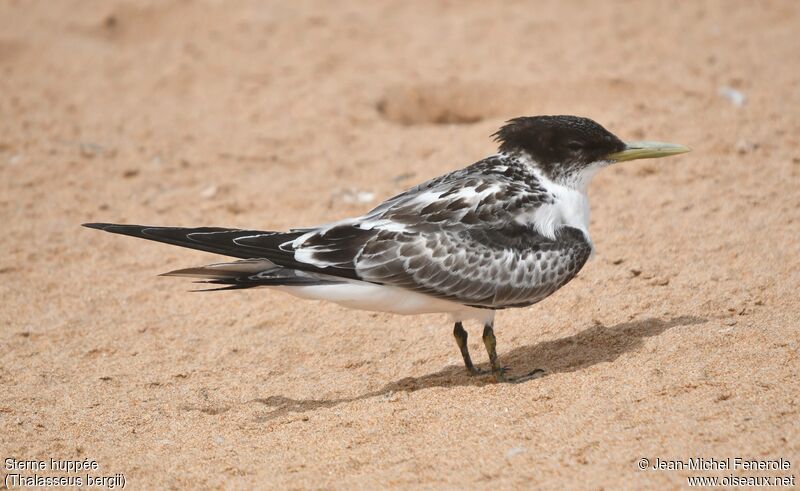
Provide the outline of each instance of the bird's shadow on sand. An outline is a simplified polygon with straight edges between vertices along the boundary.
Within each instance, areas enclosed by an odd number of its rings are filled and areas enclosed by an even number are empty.
[[[652,318],[618,324],[610,327],[595,325],[572,336],[521,347],[500,354],[501,362],[510,367],[510,375],[521,375],[539,368],[546,370],[544,376],[580,370],[599,363],[612,362],[625,353],[642,347],[644,338],[656,336],[671,328],[705,323],[707,319],[690,316],[682,316],[667,320]],[[490,375],[474,377],[467,375],[462,365],[451,365],[438,372],[418,377],[407,377],[390,383],[379,389],[348,398],[298,400],[278,395],[255,399],[250,401],[272,409],[258,417],[258,421],[266,421],[292,413],[299,413],[332,407],[345,403],[377,397],[388,397],[397,392],[409,392],[432,387],[481,386],[494,382]]]

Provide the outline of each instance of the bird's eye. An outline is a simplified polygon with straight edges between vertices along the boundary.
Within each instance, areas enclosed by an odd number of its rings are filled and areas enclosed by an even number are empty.
[[[574,151],[578,151],[582,149],[583,145],[579,142],[575,141],[570,141],[572,142],[568,142],[566,146],[570,150]]]

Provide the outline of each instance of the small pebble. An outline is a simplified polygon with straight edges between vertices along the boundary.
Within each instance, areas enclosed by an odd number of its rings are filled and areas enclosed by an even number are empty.
[[[357,189],[346,189],[341,191],[340,196],[342,201],[346,203],[355,204],[360,204],[372,202],[374,198],[374,192],[355,190]]]
[[[528,450],[524,447],[519,446],[509,449],[506,453],[506,457],[508,458],[512,458],[527,451]]]
[[[415,173],[411,172],[407,172],[409,173],[404,173],[399,175],[392,178],[392,181],[396,183],[402,181],[409,179],[415,176]]]
[[[744,155],[752,152],[758,149],[759,147],[758,143],[753,143],[745,140],[741,140],[736,143],[735,148],[740,155]]]
[[[80,143],[80,149],[81,155],[88,158],[92,158],[105,152],[105,148],[99,145],[91,143]]]
[[[203,190],[202,192],[201,190],[201,197],[207,199],[213,198],[217,193],[218,189],[219,188],[215,185],[211,185]]]
[[[746,102],[746,97],[744,93],[740,91],[729,86],[720,87],[718,91],[719,95],[726,99],[734,105],[738,107],[742,107]]]

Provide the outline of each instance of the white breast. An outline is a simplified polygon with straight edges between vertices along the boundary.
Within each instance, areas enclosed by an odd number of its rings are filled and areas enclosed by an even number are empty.
[[[539,233],[553,240],[558,229],[566,226],[576,228],[582,231],[591,244],[589,232],[589,222],[590,212],[588,196],[585,189],[578,189],[556,183],[541,175],[539,175],[540,182],[553,199],[553,203],[544,204],[536,209],[533,213],[520,216],[517,220],[526,225],[533,226]]]

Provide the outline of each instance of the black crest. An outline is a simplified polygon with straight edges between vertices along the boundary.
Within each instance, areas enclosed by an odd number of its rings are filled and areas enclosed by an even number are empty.
[[[571,172],[576,172],[594,162],[602,160],[609,154],[623,150],[626,146],[621,140],[593,120],[574,116],[552,116],[521,117],[512,119],[492,136],[500,143],[499,152],[510,153],[526,152],[550,178],[557,178]]]

